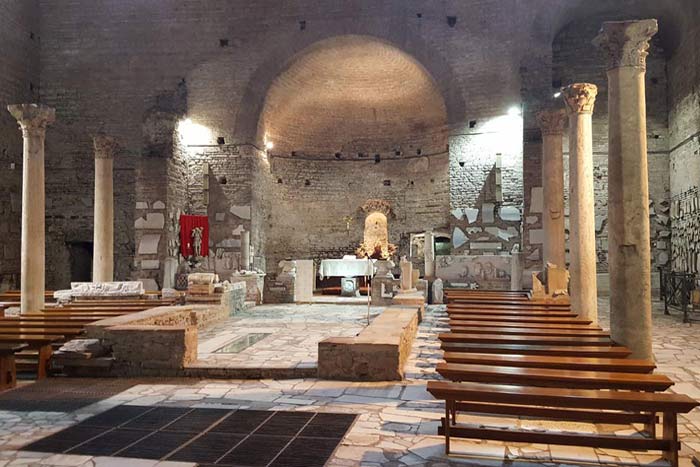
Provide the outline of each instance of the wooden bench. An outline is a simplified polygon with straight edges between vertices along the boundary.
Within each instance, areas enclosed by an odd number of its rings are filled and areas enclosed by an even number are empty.
[[[675,384],[665,375],[578,370],[569,370],[545,368],[529,368],[498,366],[478,364],[438,363],[437,372],[444,377],[452,381],[460,381],[496,384],[512,384],[525,386],[567,388],[580,389],[607,389],[649,391],[663,391]]]
[[[535,323],[508,322],[498,323],[491,321],[483,321],[475,319],[461,319],[459,316],[454,318],[449,318],[448,322],[450,326],[481,327],[492,327],[497,326],[503,328],[511,327],[518,328],[547,329],[568,329],[572,330],[581,329],[588,329],[603,330],[599,327],[588,323],[590,322],[578,322],[574,324],[557,324]]]
[[[477,334],[455,333],[442,333],[437,336],[443,342],[477,343],[488,344],[508,344],[531,345],[564,346],[609,346],[613,344],[609,338],[605,337],[579,337],[545,336],[518,336],[495,334]]]
[[[511,316],[494,316],[474,314],[460,314],[450,316],[450,318],[457,318],[465,320],[469,320],[492,321],[498,323],[531,323],[554,324],[577,324],[588,325],[592,323],[592,321],[579,318],[553,317],[533,317],[529,316],[525,317]]]
[[[507,327],[495,326],[487,327],[450,325],[451,333],[484,334],[518,335],[533,336],[562,336],[599,337],[611,337],[607,331],[593,329],[589,329],[585,327],[578,329],[547,329],[527,328]]]
[[[468,315],[483,316],[487,317],[491,316],[500,317],[547,317],[570,318],[577,318],[578,314],[566,311],[538,311],[516,310],[458,310],[448,309],[447,312],[449,317],[457,317],[463,315]]]
[[[672,467],[678,467],[678,452],[680,447],[677,430],[677,413],[687,413],[698,406],[698,402],[684,395],[645,392],[524,387],[488,384],[430,381],[426,389],[437,399],[445,400],[445,415],[438,433],[445,436],[446,445],[445,452],[450,454],[450,437],[494,440],[498,441],[567,445],[630,450],[659,450]],[[663,431],[661,437],[649,437],[579,433],[527,431],[514,428],[509,429],[469,426],[456,423],[456,415],[458,411],[492,414],[506,414],[556,420],[570,420],[575,417],[582,421],[598,421],[603,413],[610,413],[608,423],[628,424],[632,416],[638,416],[641,424],[652,415],[663,414]]]
[[[48,363],[52,353],[52,344],[63,339],[63,335],[49,334],[0,334],[0,344],[25,344],[28,350],[36,350],[38,353],[38,358],[37,379],[44,379],[47,375]]]
[[[625,347],[613,345],[607,346],[558,346],[536,345],[503,344],[467,343],[461,342],[442,342],[441,345],[442,350],[452,352],[467,352],[482,353],[534,355],[550,356],[573,357],[614,358],[624,358],[630,355],[631,351]]]
[[[652,373],[656,366],[652,360],[617,358],[600,358],[566,357],[534,355],[474,353],[460,352],[445,352],[443,358],[448,363],[473,364],[533,368],[542,368],[570,370],[602,371],[632,373]]]

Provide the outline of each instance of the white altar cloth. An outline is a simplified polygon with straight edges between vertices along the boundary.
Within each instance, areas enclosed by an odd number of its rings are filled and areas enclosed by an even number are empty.
[[[374,266],[372,260],[362,259],[325,259],[321,261],[319,269],[319,275],[321,279],[328,277],[350,277],[367,276],[372,277],[374,274]]]

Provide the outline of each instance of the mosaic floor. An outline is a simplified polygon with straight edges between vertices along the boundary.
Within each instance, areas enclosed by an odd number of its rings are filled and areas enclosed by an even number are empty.
[[[316,304],[304,305],[281,304],[258,306],[201,332],[199,336],[199,364],[221,367],[252,368],[305,368],[317,366],[318,342],[328,337],[347,337],[354,336],[362,330],[367,321],[367,305]],[[373,317],[380,313],[381,308],[372,307],[369,314]],[[337,301],[340,297],[333,297]]]
[[[434,377],[433,368],[441,356],[435,334],[442,328],[440,307],[431,307],[421,328],[409,363],[407,380],[398,384],[320,381],[311,379],[283,380],[240,380],[220,381],[168,380],[161,383],[133,380],[134,386],[102,401],[68,413],[0,411],[0,466],[28,465],[161,467],[192,464],[172,464],[165,462],[83,456],[55,455],[17,451],[25,445],[120,404],[174,407],[273,410],[311,412],[351,413],[358,414],[357,420],[329,461],[328,466],[364,466],[371,467],[427,466],[434,467],[474,465],[486,466],[549,467],[580,465],[591,462],[609,465],[663,465],[653,453],[515,443],[507,445],[498,442],[453,441],[453,450],[464,455],[447,459],[443,455],[443,440],[435,435],[443,406],[425,392],[425,380]],[[679,315],[667,317],[656,311],[654,344],[660,370],[677,380],[675,390],[700,399],[700,325],[683,325]],[[577,423],[547,423],[491,417],[463,416],[462,421],[493,426],[524,426],[549,429],[609,432],[612,426]],[[682,441],[682,466],[690,467],[690,456],[700,450],[700,410],[679,417],[679,430]],[[601,300],[601,322],[607,324],[606,300]],[[86,384],[74,379],[76,388]]]

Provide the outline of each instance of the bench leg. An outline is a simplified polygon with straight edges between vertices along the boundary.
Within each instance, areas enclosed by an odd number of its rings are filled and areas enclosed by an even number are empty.
[[[677,418],[676,413],[663,413],[663,439],[669,442],[669,450],[663,452],[663,458],[670,463],[671,467],[678,467],[679,464],[678,459],[679,446],[677,426]]]
[[[456,425],[456,401],[451,401],[451,406],[452,424],[455,425]]]
[[[656,436],[656,414],[653,412],[648,414],[649,420],[648,422],[644,424],[644,431],[648,433],[651,438],[655,438]]]
[[[9,356],[0,357],[0,390],[8,389],[12,388],[16,386],[16,368],[15,359],[14,355],[7,355]]]
[[[455,401],[445,400],[445,417],[443,426],[445,439],[445,454],[448,455],[450,454],[450,426],[451,408]]]
[[[49,345],[41,346],[38,351],[38,358],[37,379],[43,379],[47,377],[47,373],[49,361],[52,355],[52,347],[49,343]]]

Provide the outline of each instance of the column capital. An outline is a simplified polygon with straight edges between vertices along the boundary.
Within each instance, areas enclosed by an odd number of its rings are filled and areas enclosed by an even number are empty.
[[[561,89],[565,102],[568,115],[581,113],[586,114],[592,114],[594,107],[597,94],[597,86],[589,83],[575,83]]]
[[[644,20],[609,22],[604,22],[598,36],[594,39],[593,44],[603,50],[608,58],[607,68],[612,69],[622,67],[634,67],[645,69],[649,46],[649,41],[658,31],[658,24],[656,19],[648,19]]]
[[[547,109],[541,111],[536,114],[536,119],[543,135],[563,135],[567,119],[566,113],[564,109]]]
[[[118,151],[120,147],[115,138],[101,134],[93,136],[93,140],[95,152],[95,159],[112,159]]]
[[[48,125],[55,121],[55,109],[42,104],[16,104],[7,106],[7,109],[12,116],[17,120],[19,124],[24,136],[28,136],[33,133],[39,132],[44,133]]]

